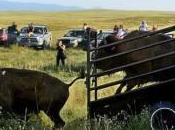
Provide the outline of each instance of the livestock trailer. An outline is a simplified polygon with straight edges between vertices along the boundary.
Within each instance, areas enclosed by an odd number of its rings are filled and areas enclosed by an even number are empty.
[[[150,84],[145,85],[145,87],[140,87],[136,89],[128,91],[118,94],[111,95],[107,97],[101,98],[97,96],[99,91],[110,87],[116,85],[126,82],[126,83],[132,81],[132,82],[142,80],[147,77],[150,77],[156,74],[163,74],[164,72],[170,73],[175,69],[175,64],[169,64],[168,66],[160,68],[144,73],[142,73],[128,77],[122,80],[118,80],[106,83],[107,84],[100,84],[98,79],[103,76],[123,70],[133,66],[137,66],[144,63],[150,62],[154,62],[155,60],[159,60],[163,58],[165,59],[171,56],[175,55],[175,50],[165,53],[130,63],[119,66],[115,68],[110,69],[102,71],[103,70],[99,71],[96,65],[97,62],[115,58],[116,57],[127,55],[138,51],[156,47],[157,46],[163,46],[170,43],[175,44],[175,38],[172,37],[166,40],[151,43],[145,46],[142,46],[121,52],[109,55],[104,57],[98,58],[96,56],[101,49],[108,48],[115,45],[124,44],[140,40],[141,39],[154,36],[159,34],[168,36],[168,33],[175,31],[175,26],[171,26],[157,31],[144,33],[144,34],[129,38],[130,39],[125,39],[115,42],[111,44],[107,44],[100,46],[96,44],[94,48],[91,48],[90,43],[87,52],[87,72],[86,76],[87,98],[87,102],[89,117],[92,118],[96,117],[98,115],[107,115],[111,117],[123,110],[130,114],[135,114],[140,113],[145,106],[158,108],[159,107],[170,107],[172,108],[175,103],[175,96],[174,92],[175,82],[175,77],[173,77]],[[88,33],[91,34],[90,30]],[[97,39],[94,40],[97,41]],[[90,35],[89,38],[90,40]],[[93,59],[92,57],[93,54]]]

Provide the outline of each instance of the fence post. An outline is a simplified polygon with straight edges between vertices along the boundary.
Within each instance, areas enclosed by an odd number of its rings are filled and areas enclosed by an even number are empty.
[[[96,88],[97,88],[97,77],[95,76],[94,78],[95,82],[94,86],[95,90],[95,99],[96,101],[98,97],[97,93],[98,94],[97,90],[98,91]],[[95,32],[95,48],[99,47],[98,46],[97,39],[97,32]],[[96,63],[94,63],[94,72],[96,75],[97,72]],[[95,52],[95,56],[96,58],[97,51],[96,49],[95,51],[94,54]]]
[[[87,106],[88,116],[87,114],[88,118],[89,118],[91,114],[90,101],[91,100],[90,95],[90,29],[85,30],[87,31],[87,41],[86,45],[87,49],[87,68],[86,81],[87,95]]]

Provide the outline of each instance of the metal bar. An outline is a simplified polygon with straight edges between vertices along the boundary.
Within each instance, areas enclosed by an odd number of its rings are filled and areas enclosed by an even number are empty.
[[[131,53],[137,51],[145,49],[159,45],[169,42],[175,41],[175,39],[169,39],[164,41],[158,42],[151,44],[138,48],[126,51],[116,54],[108,56],[101,58],[99,58],[95,60],[91,60],[91,63],[95,63],[101,61],[112,58],[119,56],[120,56]]]
[[[169,66],[162,69],[163,68],[155,70],[147,73],[145,73],[138,75],[134,76],[121,80],[116,81],[109,83],[98,86],[96,89],[97,90],[103,89],[111,86],[119,84],[123,82],[128,82],[126,81],[134,80],[139,78],[148,76],[153,74],[167,70],[174,68],[175,68],[175,65],[171,65],[173,66]],[[95,88],[90,88],[90,92],[91,91],[95,90]]]
[[[97,100],[98,96],[97,97],[98,92],[97,89],[96,89],[98,84],[97,83],[97,77],[95,77],[94,81],[95,79],[95,85],[94,83],[95,87],[95,100]],[[97,48],[98,47],[97,42],[97,31],[95,34],[95,47]],[[97,69],[95,63],[94,65],[94,70],[95,68],[94,73],[97,73]],[[95,50],[95,57],[97,53],[97,50]]]
[[[175,30],[175,26],[171,26],[171,27],[166,28],[153,32],[149,32],[145,34],[135,37],[127,39],[126,39],[119,41],[115,42],[111,44],[104,45],[97,48],[92,48],[90,51],[98,50],[104,48],[112,46],[119,44],[125,43],[139,39],[145,37],[154,35],[160,33],[167,33]]]
[[[89,117],[91,112],[90,105],[91,98],[90,97],[90,68],[91,70],[90,65],[90,29],[87,29],[89,30],[85,30],[87,31],[88,39],[86,44],[88,44],[87,47],[87,68],[86,81],[87,95],[87,107],[88,115],[87,116]]]
[[[147,62],[155,60],[160,59],[164,57],[174,55],[175,53],[175,51],[174,51],[172,52],[171,52],[157,56],[145,59],[146,60],[143,60],[135,62],[125,65],[114,68],[103,72],[98,72],[100,73],[90,75],[90,77],[94,77],[97,76],[95,77],[103,76],[107,74],[116,72],[117,71],[122,70],[129,67],[141,64]]]
[[[127,95],[127,94],[136,92],[142,90],[147,89],[149,87],[154,87],[159,85],[163,85],[171,82],[175,82],[175,78],[172,78],[170,79],[156,83],[151,85],[146,85],[148,86],[141,87],[137,89],[125,92],[126,93],[118,94],[114,95],[99,99],[95,101],[91,101],[91,104],[93,104],[93,103],[101,101],[106,100],[113,98],[116,98],[122,95],[122,96]]]

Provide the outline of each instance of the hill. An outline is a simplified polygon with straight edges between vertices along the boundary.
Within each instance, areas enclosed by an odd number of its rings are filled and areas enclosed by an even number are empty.
[[[71,7],[59,5],[51,4],[47,4],[31,3],[24,3],[18,2],[4,1],[2,0],[0,4],[0,11],[15,10],[15,11],[20,10],[26,10],[30,11],[28,10],[37,11],[67,11],[78,10],[81,8],[77,7]]]

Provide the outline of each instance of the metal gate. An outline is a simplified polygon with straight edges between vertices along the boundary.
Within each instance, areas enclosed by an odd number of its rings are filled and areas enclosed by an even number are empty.
[[[175,41],[175,39],[174,38],[170,38],[170,39],[154,43],[152,43],[148,45],[133,49],[118,53],[108,56],[97,59],[93,59],[91,58],[92,54],[96,56],[96,55],[100,49],[103,49],[112,46],[122,44],[133,41],[143,38],[148,37],[150,37],[157,34],[163,34],[175,31],[175,26],[171,26],[171,27],[166,28],[153,32],[151,32],[128,39],[125,39],[111,44],[107,44],[102,46],[98,46],[97,43],[97,36],[95,39],[95,47],[93,48],[91,47],[90,42],[91,38],[90,37],[91,30],[88,30],[88,42],[89,42],[87,50],[87,72],[86,77],[87,97],[87,103],[89,116],[91,117],[95,114],[96,108],[93,108],[98,101],[105,101],[109,99],[116,98],[120,95],[124,95],[125,94],[114,95],[105,98],[99,99],[98,95],[98,91],[105,88],[125,82],[138,79],[147,76],[153,75],[153,74],[168,70],[175,68],[174,64],[170,66],[163,68],[158,69],[150,72],[137,75],[130,77],[127,78],[123,80],[119,80],[104,84],[100,85],[99,86],[98,81],[97,79],[102,76],[109,75],[107,74],[117,72],[119,71],[127,68],[133,66],[141,64],[170,56],[175,55],[175,51],[169,52],[168,53],[149,58],[138,61],[128,64],[120,66],[107,70],[98,72],[95,63],[108,59],[109,59],[125,55],[141,50],[164,44]],[[160,82],[157,85],[168,82],[175,81],[175,78]]]

